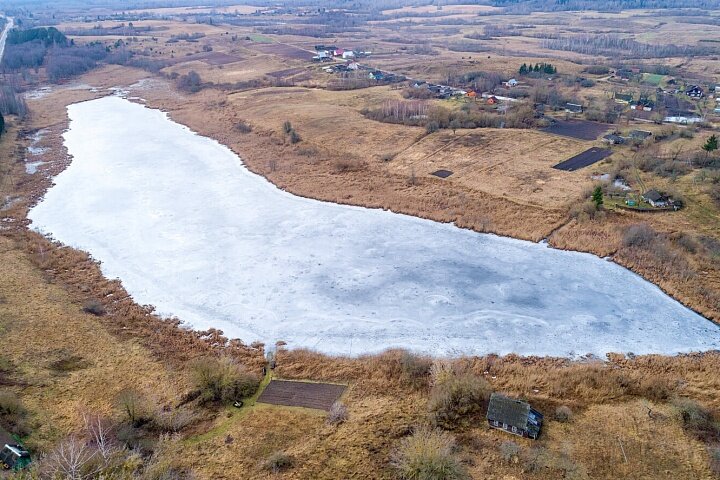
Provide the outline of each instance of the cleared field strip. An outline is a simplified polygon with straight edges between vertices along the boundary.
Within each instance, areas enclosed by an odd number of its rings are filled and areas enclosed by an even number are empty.
[[[345,385],[277,380],[272,380],[259,397],[257,402],[276,405],[300,407],[319,409],[329,411],[331,407],[340,397],[346,389]]]

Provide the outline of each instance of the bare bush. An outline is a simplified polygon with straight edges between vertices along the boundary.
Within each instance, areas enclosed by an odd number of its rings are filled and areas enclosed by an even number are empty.
[[[392,464],[400,478],[408,480],[459,480],[468,478],[465,468],[454,454],[455,442],[453,437],[449,433],[438,430],[423,427],[418,429],[410,436],[403,439],[398,449],[392,457]]]
[[[196,360],[192,365],[193,379],[196,387],[200,392],[200,400],[206,402],[215,402],[228,403],[254,394],[259,387],[260,381],[259,376],[251,374],[229,357],[206,357]]]
[[[403,351],[399,359],[400,373],[400,379],[404,384],[413,388],[420,388],[426,386],[428,377],[432,363],[430,358],[412,353],[407,351]]]
[[[120,392],[116,398],[116,403],[123,413],[130,424],[134,427],[139,427],[148,421],[148,403],[145,397],[138,391],[134,389],[127,389]]]
[[[454,375],[433,388],[428,403],[429,419],[433,425],[447,429],[452,429],[466,425],[476,420],[478,416],[482,413],[491,393],[491,388],[488,382],[481,378],[469,373],[464,373],[459,375]]]
[[[716,475],[720,476],[720,445],[715,445],[709,449],[710,451],[710,464],[712,472]]]
[[[623,245],[627,247],[646,247],[653,243],[657,237],[657,234],[648,224],[642,223],[632,225],[625,230],[623,237]]]
[[[184,91],[191,93],[195,93],[201,90],[202,86],[202,81],[200,76],[196,71],[191,71],[186,74],[180,76],[177,80],[176,84],[178,89]]]
[[[570,407],[564,405],[556,407],[554,418],[559,422],[565,423],[572,421],[573,413]]]
[[[510,462],[520,454],[521,450],[520,446],[514,441],[506,440],[508,441],[503,441],[499,448],[501,456],[505,461]]]
[[[289,139],[291,144],[295,144],[301,141],[301,138],[299,134],[293,129],[289,132]]]
[[[269,471],[273,473],[278,473],[284,470],[286,470],[292,467],[294,463],[293,458],[287,454],[281,451],[276,451],[263,461],[262,466],[264,469]]]
[[[439,358],[434,360],[430,370],[430,386],[437,386],[451,379],[455,374],[454,363],[449,359],[443,358]]]
[[[681,419],[685,428],[696,436],[702,439],[707,439],[712,438],[716,440],[720,440],[720,423],[713,416],[710,410],[692,399],[684,398],[678,398],[671,401]]]
[[[105,308],[100,301],[95,299],[91,299],[86,301],[83,305],[83,312],[90,313],[97,316],[103,316],[106,312]]]
[[[252,126],[247,122],[243,120],[239,120],[235,125],[236,130],[241,133],[248,133],[252,132]]]
[[[176,433],[181,431],[186,427],[195,421],[195,416],[192,411],[186,408],[178,408],[180,409],[167,410],[163,410],[155,414],[152,420],[153,426],[158,430],[165,433]]]
[[[342,402],[336,401],[331,407],[327,417],[326,422],[331,425],[337,425],[346,421],[348,417],[347,408]]]
[[[363,170],[367,167],[366,163],[360,160],[348,158],[339,158],[334,161],[334,168],[337,173],[357,172]]]

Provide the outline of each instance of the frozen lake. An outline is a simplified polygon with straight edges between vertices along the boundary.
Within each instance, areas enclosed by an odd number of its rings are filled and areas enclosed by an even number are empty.
[[[35,229],[92,254],[109,278],[119,278],[138,304],[154,304],[160,314],[177,316],[199,329],[215,327],[247,342],[284,340],[292,347],[307,347],[328,353],[357,355],[397,346],[435,354],[485,353],[568,356],[622,352],[671,354],[720,348],[720,328],[662,293],[658,288],[622,267],[588,254],[555,250],[545,245],[488,235],[385,211],[337,205],[301,198],[280,190],[261,177],[249,172],[231,150],[168,119],[167,115],[115,96],[69,106],[70,128],[64,139],[73,161],[57,178],[43,201],[29,213]]]

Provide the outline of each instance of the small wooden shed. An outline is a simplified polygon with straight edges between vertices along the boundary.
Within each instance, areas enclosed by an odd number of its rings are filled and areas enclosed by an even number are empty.
[[[539,435],[543,420],[543,415],[531,407],[529,403],[497,393],[492,393],[488,407],[487,418],[490,427],[506,431],[519,436],[533,439],[537,439]]]

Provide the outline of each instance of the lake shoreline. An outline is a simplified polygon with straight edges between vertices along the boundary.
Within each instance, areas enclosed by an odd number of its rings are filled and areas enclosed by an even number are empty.
[[[500,353],[504,353],[502,354],[519,351],[518,350],[518,349],[514,347],[513,347],[507,351],[499,349]],[[588,349],[583,348],[583,349],[570,356],[579,356],[590,350]],[[456,356],[470,353],[472,352],[467,351],[458,351],[453,355]],[[388,344],[377,350],[374,351],[374,352],[395,346],[394,344]],[[268,187],[273,188],[271,189],[275,189],[277,188],[265,179],[263,179]],[[637,346],[639,347],[631,349],[634,351],[639,351],[643,353],[642,347]],[[529,353],[531,352],[524,351],[526,352],[521,351],[521,353],[525,353],[527,355],[531,355],[535,353],[535,352]],[[507,239],[507,241],[514,242],[520,242],[522,241],[511,239]],[[354,207],[354,209],[360,209],[360,211],[366,210],[361,207]],[[191,319],[191,323],[195,325],[198,323],[197,320],[193,321]],[[605,330],[601,330],[597,332],[592,336],[594,337],[601,332]],[[524,328],[528,328],[529,323],[527,323],[529,320],[524,322],[526,323]],[[182,128],[186,129],[192,132],[193,131],[189,129],[185,126],[182,126]],[[286,192],[282,193],[286,195],[291,195],[292,197],[296,197]],[[275,337],[276,340],[280,340],[284,338],[281,337]],[[598,259],[594,256],[592,257],[599,262],[602,260]],[[340,352],[336,351],[333,351],[332,354],[337,354]],[[680,351],[675,351],[671,353],[683,353]],[[187,319],[187,315],[182,315],[180,316]],[[552,356],[554,356],[553,353],[545,352],[543,353],[548,353]],[[397,346],[403,345],[407,346],[402,342]],[[692,349],[683,350],[686,352],[689,351],[692,351]],[[361,348],[360,354],[365,353]],[[437,224],[437,222],[428,222],[432,224]],[[492,349],[491,351],[483,352],[486,353],[492,353]],[[473,352],[471,353],[473,354],[477,354],[480,352]],[[170,117],[166,114],[165,113],[166,119]],[[455,228],[449,225],[446,227],[451,228]],[[436,336],[431,334],[430,336],[432,337]],[[620,266],[616,268],[620,269]],[[291,346],[293,346],[292,343],[291,341]],[[295,346],[298,346],[296,343]],[[535,245],[537,244],[533,244],[531,245]],[[451,325],[453,324],[449,324],[447,325]],[[494,343],[496,342],[492,342],[490,343]],[[298,345],[301,346],[302,347],[303,345]],[[423,350],[422,348],[419,350]],[[495,350],[496,352],[499,350]],[[436,354],[438,353],[440,352],[436,352]],[[709,324],[712,325],[712,323]],[[545,248],[547,247],[542,247]],[[216,324],[217,326],[217,321]],[[611,351],[613,350],[608,350]],[[332,352],[327,352],[330,353]],[[568,355],[563,355],[566,356]]]

